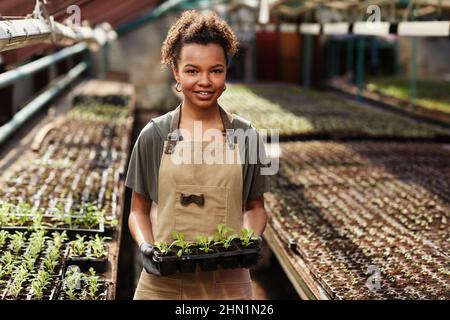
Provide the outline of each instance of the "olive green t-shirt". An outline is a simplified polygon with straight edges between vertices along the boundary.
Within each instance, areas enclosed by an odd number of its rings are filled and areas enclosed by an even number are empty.
[[[149,201],[153,201],[158,203],[158,187],[159,169],[162,156],[164,143],[170,130],[171,118],[171,111],[151,120],[142,130],[133,148],[129,164],[125,185],[143,196]],[[231,123],[234,130],[240,129],[248,134],[242,139],[234,139],[238,146],[242,161],[243,187],[243,205],[263,195],[263,193],[269,191],[269,182],[268,175],[261,175],[261,167],[268,167],[268,160],[265,153],[263,140],[251,123],[238,115],[233,114]],[[257,150],[257,160],[253,155],[253,161],[249,154],[249,150]],[[245,152],[245,158],[242,157]]]

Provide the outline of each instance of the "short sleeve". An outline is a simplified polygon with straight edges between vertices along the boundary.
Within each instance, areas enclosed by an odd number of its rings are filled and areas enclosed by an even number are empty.
[[[253,126],[249,129],[251,133],[247,135],[246,166],[246,170],[244,170],[244,206],[248,203],[262,196],[266,192],[270,192],[269,180],[269,176],[265,174],[263,168],[269,166],[269,160],[266,153],[264,140]]]
[[[133,148],[130,159],[126,178],[125,185],[134,191],[144,196],[149,201],[158,201],[158,196],[157,192],[158,184],[158,176],[160,161],[160,155],[161,143],[159,134],[154,123],[150,122],[141,132]]]

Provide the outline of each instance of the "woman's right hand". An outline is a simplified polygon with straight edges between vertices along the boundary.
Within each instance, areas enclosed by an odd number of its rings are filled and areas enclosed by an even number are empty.
[[[141,256],[142,254],[142,260],[143,266],[147,273],[149,273],[157,276],[161,276],[161,274],[155,262],[152,257],[155,250],[154,246],[152,244],[145,242],[143,242],[140,246]]]
[[[144,269],[149,273],[160,276],[160,273],[155,262],[154,262],[152,258],[154,250],[154,246],[151,244],[154,238],[153,238],[150,214],[152,203],[146,200],[144,196],[134,191],[133,191],[132,195],[130,215],[128,221],[131,235],[139,246],[142,258]]]

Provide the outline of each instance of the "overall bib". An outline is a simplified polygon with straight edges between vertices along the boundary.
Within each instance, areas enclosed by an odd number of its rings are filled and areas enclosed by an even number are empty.
[[[226,136],[226,141],[213,142],[214,148],[207,150],[211,142],[205,141],[184,141],[180,139],[178,133],[181,105],[174,111],[168,138],[165,142],[159,172],[159,180],[158,189],[159,199],[158,210],[153,229],[154,240],[172,242],[171,231],[182,232],[187,240],[193,240],[198,235],[214,235],[218,224],[222,224],[233,228],[238,234],[243,226],[243,215],[242,192],[243,187],[242,164],[239,154],[239,146],[233,142],[231,124],[225,111],[219,106],[220,113]],[[177,273],[173,275],[161,277],[150,274],[143,270],[133,299],[249,299],[253,299],[249,269],[242,268],[234,269],[223,269],[219,266],[217,271],[202,272],[198,266],[195,273]],[[206,163],[202,160],[208,151],[208,155],[215,154],[212,150],[223,152],[224,161],[220,163]],[[183,195],[203,195],[203,204],[192,202],[186,205],[182,200]],[[191,162],[183,163],[172,161],[171,156],[175,151],[179,155],[190,156]],[[233,157],[234,161],[229,162],[225,161],[226,157]]]

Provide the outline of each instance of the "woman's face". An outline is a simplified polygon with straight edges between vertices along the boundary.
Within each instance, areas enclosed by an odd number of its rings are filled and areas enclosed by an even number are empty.
[[[226,60],[224,51],[220,45],[212,43],[205,45],[195,43],[183,44],[178,62],[178,67],[173,70],[175,79],[180,83],[179,88],[180,86],[185,99],[184,102],[199,108],[207,108],[216,106],[218,100],[224,89],[226,77]]]

